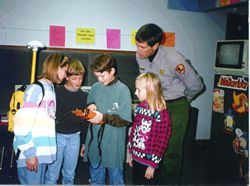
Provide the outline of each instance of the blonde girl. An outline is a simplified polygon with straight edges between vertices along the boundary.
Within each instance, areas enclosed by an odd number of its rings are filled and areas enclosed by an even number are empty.
[[[157,168],[166,149],[167,149],[168,143],[171,133],[171,122],[170,117],[163,95],[162,88],[160,80],[156,74],[152,73],[145,73],[140,75],[136,78],[135,85],[136,89],[135,93],[138,98],[141,102],[134,108],[134,116],[133,125],[130,132],[129,143],[128,142],[129,152],[132,158],[129,158],[129,164],[133,169],[133,181],[135,185],[156,185],[158,180],[156,176],[159,172]]]

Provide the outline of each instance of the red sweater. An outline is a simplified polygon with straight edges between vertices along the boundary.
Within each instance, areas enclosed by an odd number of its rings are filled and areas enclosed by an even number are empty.
[[[149,106],[145,100],[144,102],[138,104],[134,111],[134,115],[135,115],[132,128],[130,132],[128,147],[129,149],[129,153],[132,154],[132,158],[138,162],[145,165],[149,166],[153,168],[157,168],[160,161],[164,153],[167,148],[169,139],[171,134],[171,122],[169,113],[167,109],[165,109],[159,112],[157,111],[153,111],[149,110]]]

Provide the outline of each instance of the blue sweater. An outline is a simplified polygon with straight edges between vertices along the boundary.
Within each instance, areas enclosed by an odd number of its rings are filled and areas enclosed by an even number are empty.
[[[96,102],[97,110],[104,114],[117,115],[123,119],[131,122],[131,98],[130,91],[127,86],[118,80],[117,82],[111,85],[105,86],[98,82],[93,85],[88,97],[88,102]],[[102,161],[102,165],[106,167],[115,168],[123,168],[124,161],[125,157],[125,151],[126,127],[115,127],[107,124],[103,124],[105,125],[102,139],[101,143]],[[91,139],[91,126],[88,130],[85,146],[85,156],[84,158],[87,162],[87,153],[92,163],[98,163],[100,160],[99,151],[97,146],[98,144],[98,132],[100,128],[100,125],[92,125],[93,133],[93,141],[91,142],[90,147],[88,145]]]

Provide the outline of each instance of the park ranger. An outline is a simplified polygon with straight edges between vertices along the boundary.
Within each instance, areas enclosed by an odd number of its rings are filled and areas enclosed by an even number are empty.
[[[190,101],[194,99],[203,89],[203,84],[200,77],[192,67],[187,59],[175,49],[166,47],[161,45],[163,38],[163,30],[157,25],[151,23],[142,26],[137,32],[135,37],[137,48],[136,57],[139,67],[141,73],[152,72],[158,75],[161,80],[165,99],[172,119],[172,133],[167,150],[163,158],[161,169],[161,176],[160,183],[165,185],[170,184],[181,184],[182,157],[183,151],[183,143],[187,128],[189,116],[189,111]]]

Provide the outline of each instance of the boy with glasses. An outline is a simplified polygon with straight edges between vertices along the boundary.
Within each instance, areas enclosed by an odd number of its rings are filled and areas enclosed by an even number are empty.
[[[131,119],[131,97],[129,89],[125,84],[118,80],[117,75],[117,65],[115,59],[109,55],[102,54],[96,57],[94,62],[91,66],[91,70],[98,80],[92,87],[88,97],[88,103],[95,102],[95,108],[90,109],[96,113],[96,115],[93,119],[87,120],[93,123],[89,126],[85,146],[85,153],[84,160],[89,162],[91,185],[106,185],[106,172],[108,171],[110,185],[124,185],[124,175],[123,169],[125,160],[126,134],[127,126],[130,125]]]

